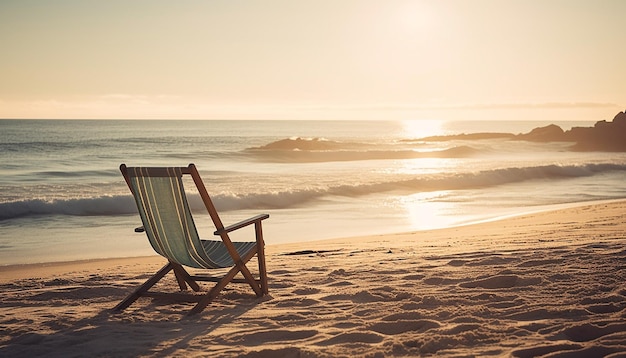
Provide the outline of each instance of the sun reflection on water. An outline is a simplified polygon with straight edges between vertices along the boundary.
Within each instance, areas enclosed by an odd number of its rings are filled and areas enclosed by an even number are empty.
[[[436,192],[423,192],[401,197],[399,199],[399,204],[406,212],[406,217],[411,227],[415,230],[422,230],[446,227],[450,225],[452,220],[452,206],[448,202],[437,200],[451,195],[451,191],[438,191]]]

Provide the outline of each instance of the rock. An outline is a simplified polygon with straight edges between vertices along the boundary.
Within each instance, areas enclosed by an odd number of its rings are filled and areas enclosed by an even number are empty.
[[[539,127],[534,129],[530,132],[526,134],[522,134],[518,135],[518,139],[530,141],[546,142],[555,141],[563,141],[565,140],[564,136],[565,132],[557,125],[552,124],[544,127]]]
[[[567,140],[577,142],[571,149],[581,151],[602,151],[621,152],[626,151],[626,112],[620,112],[614,118],[612,122],[602,121],[596,122],[593,128],[588,128],[576,127],[565,133]]]

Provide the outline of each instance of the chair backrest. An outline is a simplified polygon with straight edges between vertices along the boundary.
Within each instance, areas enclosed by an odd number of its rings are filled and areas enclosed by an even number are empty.
[[[200,240],[189,206],[182,179],[183,174],[191,174],[190,167],[126,167],[123,163],[120,168],[135,199],[145,231],[152,246],[156,252],[173,262],[196,268],[215,268],[220,266],[208,257]]]

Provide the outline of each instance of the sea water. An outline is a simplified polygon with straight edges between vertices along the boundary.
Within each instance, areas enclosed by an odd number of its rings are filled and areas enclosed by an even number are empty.
[[[503,139],[426,141],[421,138],[434,135],[487,132],[525,133],[550,122],[438,121],[226,121],[0,120],[0,265],[154,254],[144,235],[134,233],[133,228],[141,225],[133,200],[118,168],[122,162],[130,166],[184,166],[195,162],[225,225],[259,213],[269,213],[272,217],[263,223],[266,242],[271,244],[439,228],[469,223],[575,203],[626,197],[626,153],[574,152],[569,149],[570,143],[538,143]],[[212,237],[213,227],[194,188],[189,186],[192,209],[202,237]],[[575,126],[592,127],[594,121],[584,122],[554,122],[566,130]],[[233,239],[249,240],[253,234],[244,230]]]

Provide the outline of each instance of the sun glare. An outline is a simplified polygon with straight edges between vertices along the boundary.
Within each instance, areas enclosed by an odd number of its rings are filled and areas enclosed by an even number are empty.
[[[447,191],[442,191],[438,192],[432,192],[418,193],[404,197],[399,201],[406,212],[407,217],[413,229],[424,230],[445,227],[450,224],[450,220],[449,216],[445,215],[449,209],[445,203],[438,202],[436,199],[439,197],[444,197],[450,193]]]
[[[399,6],[396,11],[394,21],[395,19],[397,25],[405,34],[412,35],[416,35],[421,34],[431,28],[434,23],[433,15],[431,11],[427,8],[423,2],[411,1],[406,1]]]
[[[402,135],[408,139],[416,139],[431,136],[444,134],[443,123],[441,120],[406,120],[402,122],[402,128],[403,132]]]

